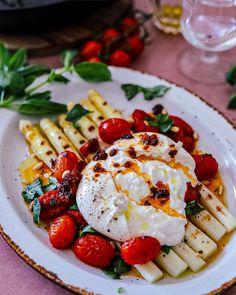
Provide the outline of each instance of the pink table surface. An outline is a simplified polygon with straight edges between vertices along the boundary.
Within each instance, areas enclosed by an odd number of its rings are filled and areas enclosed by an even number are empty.
[[[192,82],[184,77],[179,71],[177,67],[178,57],[183,50],[189,46],[181,36],[166,35],[157,30],[151,22],[148,25],[151,37],[151,43],[146,49],[140,58],[132,64],[132,68],[138,70],[163,77],[187,88],[202,97],[208,102],[214,106],[223,113],[236,125],[236,110],[227,110],[227,100],[233,89],[227,84],[218,86],[210,86],[198,83]],[[61,295],[68,295],[72,293],[67,291],[48,280],[24,262],[10,247],[0,236],[0,294],[5,295],[14,295],[12,294],[25,295],[31,294],[38,295],[54,294]],[[33,59],[33,62],[45,63],[53,67],[59,67],[60,65],[58,56],[50,56],[46,57]],[[146,9],[146,1],[136,0],[134,5],[139,8]],[[231,55],[236,65],[236,47],[226,53]],[[224,293],[228,295],[236,294],[236,286]]]

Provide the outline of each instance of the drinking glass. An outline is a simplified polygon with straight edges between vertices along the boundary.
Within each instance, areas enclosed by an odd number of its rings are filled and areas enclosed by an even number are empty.
[[[155,26],[166,33],[169,33],[176,34],[180,33],[180,22],[182,11],[182,0],[149,0],[149,9],[150,11],[153,15],[153,19]]]
[[[183,12],[181,20],[181,30],[184,37],[191,45],[201,50],[197,50],[193,48],[185,50],[181,55],[179,61],[179,69],[183,74],[192,80],[209,84],[219,84],[224,82],[224,75],[228,68],[234,64],[236,60],[232,60],[228,54],[217,54],[217,52],[221,52],[233,48],[236,44],[236,0],[183,0],[182,9],[183,7]]]

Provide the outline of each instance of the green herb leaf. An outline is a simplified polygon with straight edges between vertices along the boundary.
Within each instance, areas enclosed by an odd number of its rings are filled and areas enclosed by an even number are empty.
[[[234,93],[233,94],[229,99],[228,108],[231,109],[236,109],[236,92]]]
[[[89,225],[88,225],[84,227],[80,233],[80,237],[81,237],[87,234],[98,234],[98,232]]]
[[[82,105],[78,104],[76,104],[68,113],[66,119],[66,120],[71,122],[75,124],[80,120],[80,118],[89,113],[90,113],[90,111],[84,108],[83,107]]]
[[[188,202],[185,209],[185,214],[188,215],[193,215],[197,214],[203,210],[205,210],[195,201],[190,201],[192,202]]]
[[[161,248],[161,249],[165,254],[169,254],[169,253],[171,249],[171,247],[166,245],[163,245]]]
[[[42,185],[42,181],[41,179],[37,179],[35,182],[25,187],[24,192],[23,190],[22,195],[24,199],[27,203],[29,203],[35,199],[43,194]]]
[[[11,92],[11,94],[16,95],[23,95],[24,93],[25,86],[24,85],[24,80],[22,76],[19,73],[15,72],[11,72],[9,73],[10,77],[10,81],[9,88]]]
[[[36,100],[44,100],[49,101],[51,98],[51,91],[45,91],[43,92],[37,92],[27,96],[26,99],[27,100],[35,99]]]
[[[163,85],[160,85],[152,87],[143,87],[139,85],[133,84],[124,84],[122,85],[121,86],[122,90],[124,91],[127,99],[130,100],[135,97],[138,93],[143,93],[145,101],[146,100],[151,100],[157,97],[161,97],[165,95],[165,93],[171,88]]]
[[[233,86],[234,85],[236,84],[236,65],[234,66],[227,71],[225,75],[226,80],[229,84]]]
[[[173,125],[173,121],[169,116],[168,114],[158,114],[155,118],[151,117],[149,117],[144,121],[147,121],[149,126],[158,127],[159,131],[163,133],[165,133],[170,130],[170,129]]]
[[[24,49],[20,49],[16,51],[14,55],[10,58],[9,65],[9,69],[12,70],[16,70],[21,67],[26,63],[27,57],[26,50]]]
[[[104,273],[114,279],[119,279],[121,275],[121,274],[126,273],[131,270],[131,266],[124,261],[121,256],[115,256],[112,261],[110,265],[107,267],[103,269],[102,269]]]
[[[5,67],[3,66],[8,66],[10,57],[10,54],[8,50],[4,45],[3,43],[0,43],[0,69],[2,69]]]
[[[117,290],[118,295],[119,294],[123,293],[124,289],[121,287],[120,286]]]
[[[37,76],[32,75],[30,76],[26,76],[24,79],[24,85],[25,89],[29,86],[35,81],[36,77]]]
[[[3,70],[1,71],[0,72],[0,87],[3,89],[7,87],[8,85],[9,87],[10,82],[10,78],[9,73]]]
[[[49,75],[47,79],[47,82],[51,83],[53,82],[57,82],[67,84],[69,81],[70,83],[70,80],[61,74],[56,73],[54,70],[52,70]]]
[[[76,203],[72,205],[69,207],[69,210],[78,210],[78,207]]]
[[[50,72],[50,70],[46,65],[36,64],[34,65],[26,65],[18,69],[17,72],[21,74],[21,75],[25,77],[28,76],[37,76],[37,77]]]
[[[52,177],[49,178],[49,183],[47,185],[43,186],[43,189],[44,193],[49,191],[54,190],[57,188],[58,182],[56,178]]]
[[[61,56],[61,61],[65,68],[69,68],[72,64],[73,59],[77,56],[78,52],[76,49],[71,49],[73,50],[66,50],[62,52],[60,58]]]
[[[111,73],[106,65],[102,63],[96,62],[97,63],[91,62],[84,62],[80,63],[75,66],[75,72],[83,79],[89,82],[96,83],[100,82],[111,81],[112,80]]]
[[[38,226],[39,224],[40,218],[41,206],[39,201],[38,198],[36,198],[34,199],[33,208],[33,218],[34,224],[35,222]]]

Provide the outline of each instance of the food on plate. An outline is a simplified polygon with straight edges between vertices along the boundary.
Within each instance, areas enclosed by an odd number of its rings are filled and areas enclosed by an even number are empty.
[[[96,91],[90,90],[87,98],[78,103],[71,102],[67,104],[68,113],[59,116],[56,123],[48,118],[42,118],[38,125],[26,120],[20,120],[19,127],[29,146],[29,157],[21,163],[19,169],[24,187],[22,195],[33,214],[35,223],[49,223],[49,240],[54,248],[63,249],[72,246],[76,257],[83,262],[102,269],[104,273],[116,279],[133,268],[145,279],[152,283],[162,278],[165,272],[176,279],[188,269],[194,272],[201,270],[222,248],[222,242],[236,227],[236,220],[224,203],[224,186],[218,170],[217,160],[213,155],[201,153],[197,148],[198,135],[190,125],[181,118],[174,115],[169,115],[166,109],[158,103],[150,113],[136,108],[128,119],[123,117],[121,112],[115,109]]]

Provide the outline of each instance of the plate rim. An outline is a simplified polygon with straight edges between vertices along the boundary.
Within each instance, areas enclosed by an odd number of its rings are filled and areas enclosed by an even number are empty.
[[[70,291],[76,294],[87,295],[98,295],[97,293],[91,292],[76,286],[71,285],[64,282],[58,277],[56,273],[51,272],[44,267],[37,263],[24,252],[11,238],[8,234],[4,232],[2,225],[0,223],[0,233],[3,238],[7,243],[18,255],[22,259],[30,266],[39,273],[49,280],[65,289]],[[160,76],[162,75],[151,74],[140,70],[136,70],[128,68],[122,67],[109,66],[109,69],[116,69],[139,73],[140,74],[158,78],[184,90],[192,94],[196,98],[198,99],[214,111],[218,113],[236,132],[236,126],[225,114],[210,103],[206,101],[203,97],[195,93],[187,87],[175,82],[167,78]],[[235,285],[236,285],[236,276],[230,280],[224,283],[219,287],[205,294],[206,295],[215,295],[220,294],[224,292]]]

